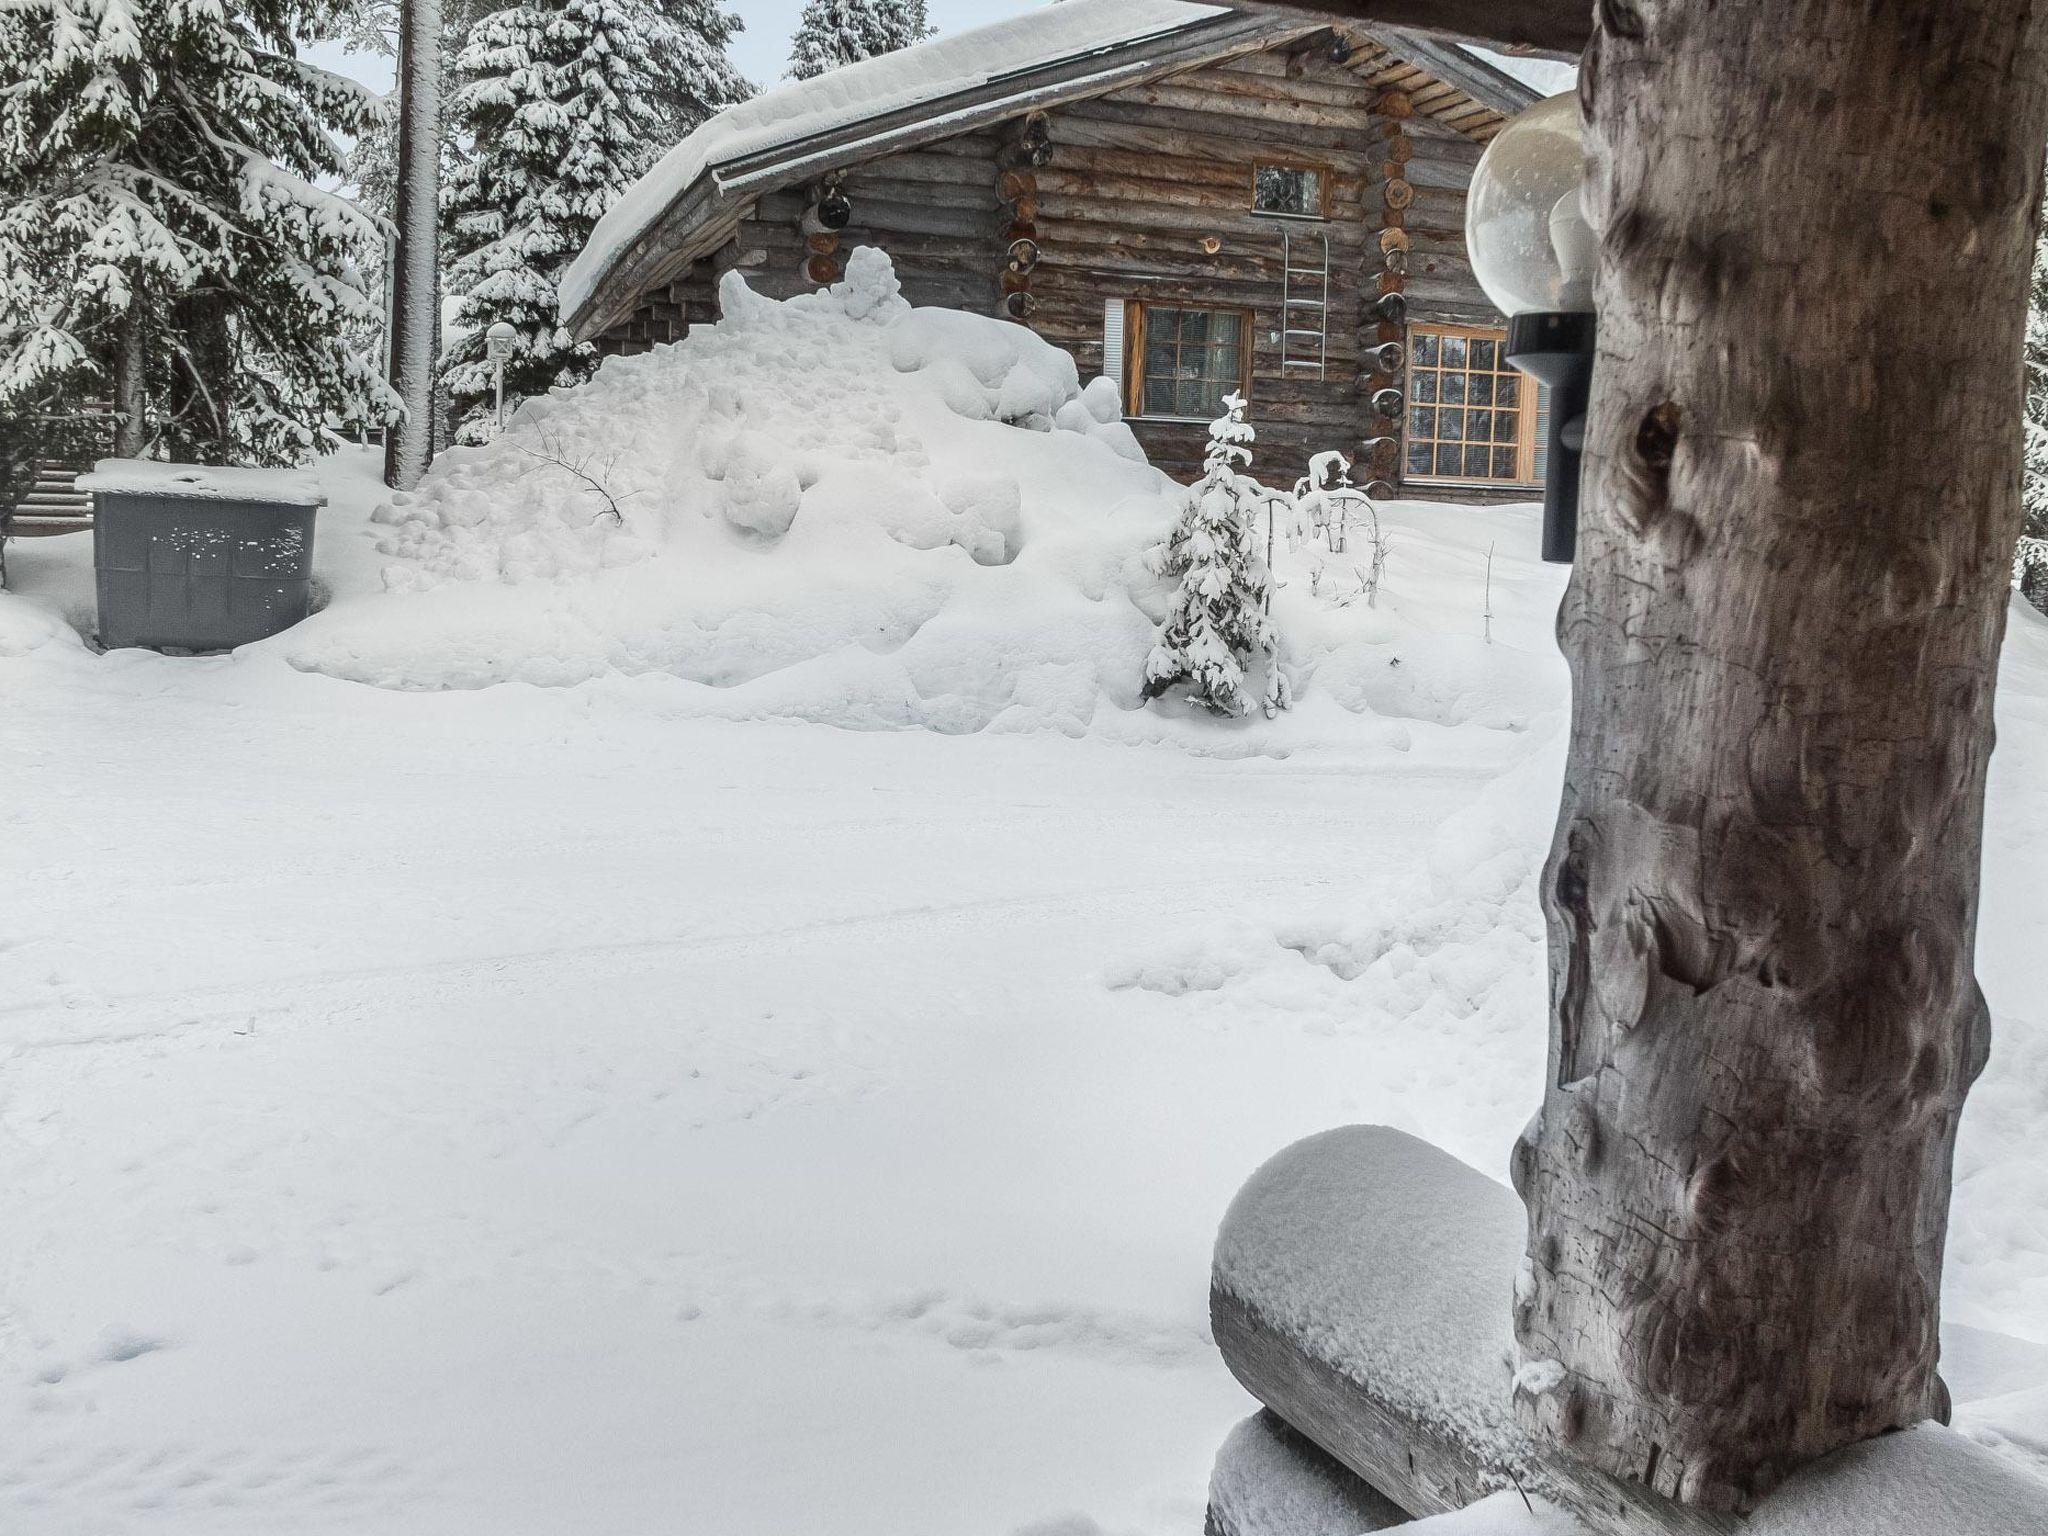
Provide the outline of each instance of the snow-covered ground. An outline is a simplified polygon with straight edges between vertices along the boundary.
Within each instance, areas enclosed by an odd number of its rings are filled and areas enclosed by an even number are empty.
[[[1555,803],[1564,679],[1547,634],[1562,575],[1537,565],[1529,510],[1393,507],[1387,585],[1374,609],[1287,565],[1306,682],[1299,718],[1220,726],[1135,706],[1107,661],[1145,637],[1115,606],[1151,601],[1133,574],[1044,505],[1024,448],[1008,449],[1023,554],[985,566],[958,540],[862,554],[863,569],[930,593],[908,639],[868,648],[843,603],[794,654],[708,681],[645,646],[606,666],[606,636],[646,635],[660,576],[604,552],[619,538],[653,545],[654,491],[584,545],[589,562],[530,588],[567,685],[426,686],[422,657],[484,657],[534,640],[504,617],[518,584],[448,592],[476,524],[375,523],[372,457],[330,460],[319,553],[330,605],[300,632],[223,659],[91,651],[88,541],[16,542],[0,610],[0,876],[0,1530],[38,1536],[687,1532],[1083,1536],[1197,1531],[1210,1459],[1248,1405],[1205,1339],[1209,1247],[1224,1206],[1258,1162],[1301,1134],[1361,1119],[1411,1130],[1496,1176],[1538,1093],[1544,1038],[1541,929],[1531,882]],[[1964,1126],[1948,1284],[1953,1319],[2048,1344],[2048,1017],[2035,962],[2048,874],[2048,625],[2016,608],[2003,678],[1979,961],[1999,1039]],[[1090,593],[1085,645],[1064,656],[1010,606],[1065,581]],[[1003,663],[1003,692],[950,681],[926,632],[935,621]],[[1103,485],[1124,474],[1112,445],[983,423],[975,431],[1070,444]],[[861,430],[933,435],[908,395]],[[841,725],[814,723],[860,677],[869,689]],[[744,636],[698,619],[699,643],[745,654]],[[1101,508],[1145,534],[1157,510]]]

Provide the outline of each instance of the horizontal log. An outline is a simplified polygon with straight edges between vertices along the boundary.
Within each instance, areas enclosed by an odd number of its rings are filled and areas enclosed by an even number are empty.
[[[1204,1536],[1290,1536],[1342,1532],[1344,1536],[1384,1530],[1407,1522],[1408,1515],[1266,1409],[1238,1424],[1219,1451],[1210,1479]],[[1311,1510],[1319,1518],[1309,1524],[1300,1524],[1300,1516]]]
[[[1276,158],[1300,158],[1304,152],[1298,145],[1291,150],[1280,144],[1248,144],[1242,132],[1202,132],[1183,127],[1165,127],[1074,116],[1062,118],[1062,149],[1073,146],[1132,150],[1237,164],[1251,156],[1269,154]],[[1380,158],[1380,143],[1361,134],[1346,146],[1316,148],[1314,158],[1349,174],[1367,175]]]
[[[1513,1486],[1553,1499],[1611,1536],[1730,1536],[1740,1524],[1733,1517],[1686,1509],[1646,1489],[1543,1454],[1515,1417],[1511,1387],[1510,1294],[1527,1236],[1525,1215],[1514,1193],[1418,1139],[1383,1127],[1353,1126],[1311,1137],[1268,1161],[1234,1200],[1218,1237],[1212,1283],[1212,1330],[1229,1368],[1256,1398],[1399,1505],[1420,1517],[1450,1511]]]
[[[1247,160],[1233,166],[1215,166],[1215,174],[1183,177],[1175,164],[1155,163],[1126,170],[1063,164],[1039,174],[1040,195],[1057,194],[1091,196],[1105,201],[1129,197],[1170,206],[1206,206],[1251,213],[1253,204],[1254,162]],[[1339,173],[1327,178],[1332,222],[1359,217],[1366,206],[1371,178]]]
[[[1115,100],[1140,100],[1154,106],[1203,106],[1208,102],[1228,102],[1214,110],[1270,118],[1277,123],[1311,123],[1343,128],[1371,108],[1373,90],[1361,80],[1283,80],[1225,70],[1200,70],[1113,92]]]
[[[1159,130],[1172,134],[1205,135],[1213,140],[1237,145],[1239,158],[1248,152],[1298,156],[1313,149],[1323,158],[1340,153],[1357,154],[1361,139],[1357,122],[1336,126],[1279,124],[1263,117],[1181,107],[1168,109],[1112,96],[1071,103],[1058,115],[1063,123],[1069,120]],[[1063,143],[1071,131],[1062,125],[1056,132]]]
[[[873,199],[885,202],[920,202],[932,206],[981,211],[993,214],[1000,204],[992,177],[944,181],[924,181],[881,175],[847,179],[842,185],[857,212],[864,200]]]

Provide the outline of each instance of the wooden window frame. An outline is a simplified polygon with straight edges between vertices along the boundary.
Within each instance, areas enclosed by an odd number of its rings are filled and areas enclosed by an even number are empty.
[[[1327,222],[1331,216],[1334,170],[1329,164],[1308,159],[1271,157],[1254,159],[1251,166],[1248,183],[1248,207],[1253,217]],[[1259,171],[1267,169],[1315,172],[1318,177],[1318,212],[1307,214],[1261,209],[1257,204]]]
[[[1220,314],[1235,314],[1241,318],[1240,375],[1237,391],[1249,404],[1252,398],[1253,367],[1256,348],[1254,311],[1248,307],[1168,300],[1133,299],[1125,299],[1125,417],[1140,421],[1205,424],[1217,418],[1151,414],[1143,410],[1148,313],[1152,308]]]
[[[1510,480],[1486,476],[1425,474],[1408,469],[1408,453],[1413,436],[1409,427],[1409,412],[1420,404],[1439,409],[1443,401],[1419,402],[1414,395],[1415,339],[1419,332],[1446,338],[1489,340],[1504,348],[1506,333],[1503,328],[1421,320],[1410,322],[1407,334],[1403,408],[1400,437],[1402,482],[1419,485],[1526,490],[1541,486],[1534,472],[1537,451],[1536,426],[1539,410],[1538,386],[1536,381],[1504,365],[1491,370],[1496,375],[1511,373],[1520,380],[1516,408],[1518,420],[1515,478]],[[1419,440],[1434,443],[1449,441],[1433,435]],[[1441,368],[1421,370],[1441,374]],[[1497,407],[1464,407],[1460,408],[1497,409]]]

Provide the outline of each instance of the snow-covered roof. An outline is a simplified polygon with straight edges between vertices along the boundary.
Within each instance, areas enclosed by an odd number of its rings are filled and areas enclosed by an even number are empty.
[[[201,466],[150,460],[112,458],[100,460],[92,471],[76,478],[78,488],[92,492],[319,507],[326,501],[315,474],[304,470]]]
[[[1066,0],[1014,18],[955,33],[772,89],[709,119],[624,192],[600,221],[560,286],[560,311],[572,318],[591,300],[607,271],[628,245],[708,171],[715,176],[742,161],[886,114],[997,84],[1044,66],[1182,31],[1232,14],[1226,7],[1169,0]]]

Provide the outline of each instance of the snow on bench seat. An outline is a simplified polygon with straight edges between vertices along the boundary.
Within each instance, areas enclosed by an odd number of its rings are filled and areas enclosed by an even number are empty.
[[[1237,1379],[1282,1419],[1413,1515],[1444,1514],[1504,1491],[1561,1506],[1600,1533],[1672,1532],[1692,1536],[1950,1536],[2039,1536],[2048,1530],[2048,1484],[1961,1433],[1930,1424],[1849,1449],[1793,1478],[1745,1523],[1733,1516],[1688,1508],[1555,1454],[1524,1431],[1512,1410],[1517,1380],[1510,1324],[1512,1293],[1524,1256],[1523,1206],[1510,1190],[1415,1137],[1385,1127],[1355,1126],[1322,1133],[1289,1147],[1259,1170],[1234,1201],[1219,1232],[1212,1275],[1212,1323],[1217,1343]],[[1541,1368],[1524,1368],[1519,1389],[1542,1390]]]

